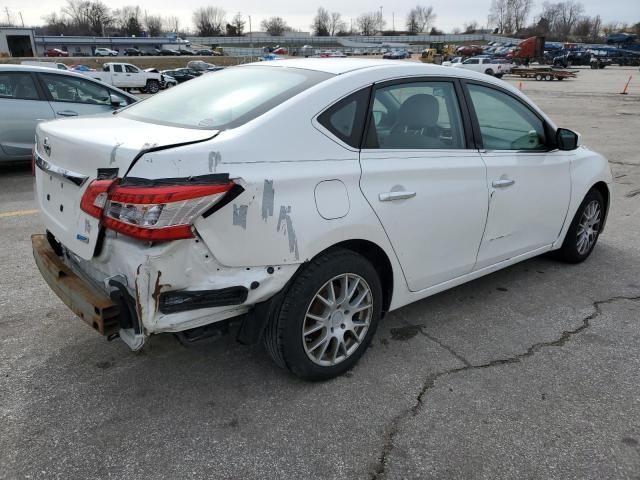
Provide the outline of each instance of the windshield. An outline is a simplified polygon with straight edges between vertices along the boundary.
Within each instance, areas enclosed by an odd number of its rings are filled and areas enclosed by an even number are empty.
[[[274,107],[312,86],[333,75],[323,72],[283,67],[246,66],[228,68],[219,72],[207,73],[180,86],[148,99],[121,112],[121,116],[152,123],[189,128],[208,129],[234,128],[256,118]]]

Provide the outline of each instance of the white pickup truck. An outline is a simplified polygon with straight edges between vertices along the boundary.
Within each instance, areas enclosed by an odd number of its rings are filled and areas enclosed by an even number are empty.
[[[122,89],[137,89],[145,93],[157,93],[161,86],[161,74],[142,70],[135,66],[127,63],[115,63],[112,62],[103,64],[103,71],[87,72],[81,72],[85,75],[113,86]]]
[[[452,66],[456,68],[462,68],[471,70],[501,78],[504,74],[509,73],[511,66],[507,63],[498,63],[501,62],[490,58],[480,57],[472,57],[460,63],[453,63]]]

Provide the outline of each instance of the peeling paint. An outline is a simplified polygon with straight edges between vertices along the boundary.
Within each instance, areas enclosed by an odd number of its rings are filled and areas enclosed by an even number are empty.
[[[245,229],[246,229],[246,221],[248,210],[248,205],[241,205],[239,206],[235,204],[233,206],[233,225],[238,225]]]
[[[290,215],[291,211],[291,206],[281,206],[277,225],[277,231],[280,232],[281,230],[287,235],[289,246],[289,251],[294,254],[296,260],[300,259],[299,258],[299,253],[296,235],[293,227],[292,220]]]
[[[216,173],[217,169],[217,166],[221,163],[222,159],[222,154],[218,151],[211,151],[209,154],[208,165],[208,169],[210,173]]]
[[[158,145],[158,143],[148,143],[148,142],[143,144],[141,150],[146,150],[157,147]]]
[[[262,219],[266,222],[269,216],[273,216],[274,212],[274,200],[275,192],[273,188],[273,180],[269,180],[265,179],[264,182],[262,202]]]
[[[116,155],[118,148],[125,142],[117,142],[113,148],[112,149],[110,155],[110,165],[114,164],[116,161]]]

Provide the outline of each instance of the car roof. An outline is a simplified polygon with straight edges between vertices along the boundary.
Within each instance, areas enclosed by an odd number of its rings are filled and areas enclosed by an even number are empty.
[[[56,73],[65,75],[78,76],[85,78],[89,78],[81,74],[68,70],[62,70],[55,67],[49,67],[30,65],[8,64],[0,64],[0,72],[5,71],[11,71],[9,70],[28,72],[26,71],[49,73]],[[58,62],[52,61],[50,62],[42,60],[41,63],[51,63],[52,65],[56,65],[62,62]]]
[[[291,59],[257,62],[241,65],[240,67],[249,65],[256,66],[281,67],[296,68],[318,71],[336,75],[340,75],[365,69],[389,71],[393,70],[402,71],[404,75],[445,76],[462,78],[481,79],[492,84],[493,77],[466,69],[455,69],[439,65],[419,62],[376,59],[362,59],[329,57],[331,58],[317,58]]]

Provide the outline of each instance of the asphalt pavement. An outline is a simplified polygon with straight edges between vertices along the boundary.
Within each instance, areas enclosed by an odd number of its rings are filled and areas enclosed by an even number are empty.
[[[582,131],[584,143],[610,157],[616,182],[608,225],[590,259],[579,265],[565,265],[547,257],[536,258],[395,311],[384,318],[368,352],[350,373],[326,383],[304,383],[275,366],[261,346],[239,346],[231,335],[185,346],[172,335],[155,336],[143,353],[132,353],[121,341],[107,342],[68,310],[46,286],[33,263],[29,236],[44,230],[33,203],[33,185],[29,167],[0,168],[0,478],[81,478],[174,479],[178,478],[461,479],[640,479],[640,168],[640,85],[631,84],[630,95],[620,95],[625,80],[637,70],[611,67],[601,71],[582,69],[577,80],[550,82],[509,80],[519,86],[562,126]]]

